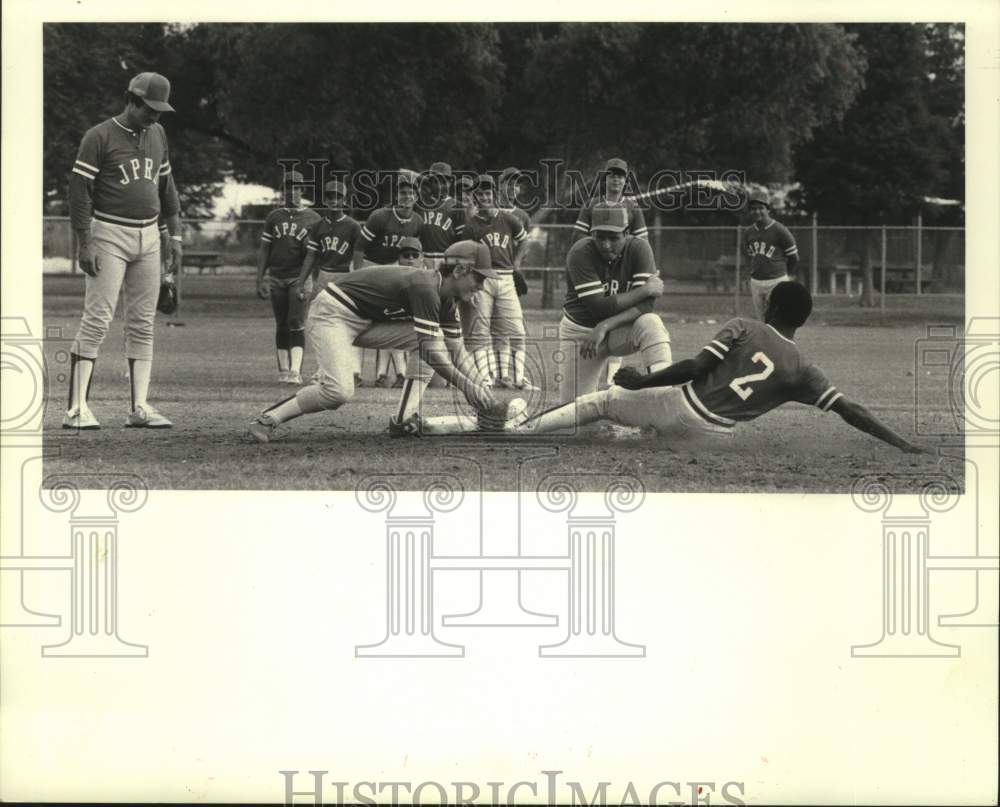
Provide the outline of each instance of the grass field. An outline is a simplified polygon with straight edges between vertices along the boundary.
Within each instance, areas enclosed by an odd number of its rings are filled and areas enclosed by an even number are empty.
[[[838,416],[791,404],[742,427],[726,449],[673,449],[650,435],[622,438],[594,426],[578,436],[530,440],[482,438],[390,439],[384,432],[399,391],[364,388],[342,410],[305,417],[286,426],[281,440],[264,446],[246,441],[245,428],[251,417],[292,389],[274,382],[273,325],[267,303],[256,300],[248,283],[222,278],[187,279],[182,312],[170,318],[158,314],[152,401],[176,423],[173,430],[151,432],[123,429],[128,397],[120,323],[116,320],[96,368],[90,405],[104,427],[96,432],[76,433],[60,429],[66,391],[55,380],[63,353],[76,330],[82,296],[81,277],[45,278],[45,326],[62,332],[45,343],[52,385],[45,415],[45,445],[57,454],[47,461],[46,472],[133,473],[157,489],[352,489],[368,474],[391,471],[422,473],[449,471],[486,490],[526,489],[553,471],[636,475],[650,491],[716,491],[845,492],[862,476],[903,476],[914,489],[937,468],[938,457],[906,455],[848,427]],[[901,434],[914,438],[914,372],[914,347],[929,325],[963,322],[962,297],[892,298],[889,312],[863,311],[846,299],[819,299],[812,321],[798,334],[799,345],[846,395],[864,404]],[[695,354],[732,314],[732,298],[707,295],[666,296],[658,306],[671,333],[675,360]],[[947,421],[946,376],[926,379],[935,394],[922,400],[921,417]],[[528,327],[538,356],[544,354],[545,333],[558,323],[558,311],[528,310]],[[454,410],[453,391],[431,389],[424,410],[433,415]],[[539,409],[556,403],[549,392],[531,400]],[[935,438],[915,437],[933,449]],[[518,467],[531,454],[543,456]],[[315,366],[307,355],[306,373]]]

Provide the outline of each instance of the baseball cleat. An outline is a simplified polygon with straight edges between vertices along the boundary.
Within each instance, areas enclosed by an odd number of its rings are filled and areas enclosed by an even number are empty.
[[[366,383],[360,373],[354,373],[354,385],[356,389],[367,387]]]
[[[389,383],[387,375],[379,375],[373,383],[373,387],[380,388],[389,388]]]
[[[302,378],[300,372],[290,371],[287,375],[286,383],[291,384],[298,385],[302,385]]]
[[[400,375],[397,375],[393,384],[393,388],[403,388],[405,380],[404,376]]]
[[[278,425],[272,416],[264,413],[256,417],[251,422],[247,430],[247,434],[259,443],[265,443],[269,442],[274,438]]]
[[[173,423],[147,403],[145,406],[137,406],[128,416],[125,423],[125,427],[134,428],[146,428],[161,429],[172,428]]]
[[[95,430],[100,428],[100,425],[96,418],[88,408],[83,407],[69,410],[65,414],[62,423],[62,428],[66,429],[85,430]]]
[[[278,383],[288,383],[289,379],[289,371],[283,370],[279,370],[277,379]]]
[[[419,414],[415,412],[405,419],[400,422],[395,416],[391,417],[388,429],[390,436],[395,437],[421,437],[421,422]]]

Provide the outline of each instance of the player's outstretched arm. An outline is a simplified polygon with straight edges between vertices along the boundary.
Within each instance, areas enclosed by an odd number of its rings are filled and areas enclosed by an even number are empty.
[[[703,350],[695,358],[682,360],[654,373],[646,374],[641,374],[634,367],[623,368],[615,374],[614,383],[626,389],[633,390],[652,387],[674,386],[692,381],[706,374],[722,360],[707,350]]]
[[[836,413],[847,423],[857,429],[873,436],[907,453],[930,453],[925,449],[909,442],[876,419],[866,408],[841,396],[829,409]]]

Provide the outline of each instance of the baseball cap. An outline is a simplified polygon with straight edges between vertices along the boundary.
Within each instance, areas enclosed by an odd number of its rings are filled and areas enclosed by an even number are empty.
[[[155,72],[145,72],[137,75],[130,80],[127,91],[141,98],[148,107],[161,112],[176,111],[168,102],[170,91],[170,81],[165,77]]]
[[[617,171],[627,175],[628,171],[628,167],[626,161],[620,158],[613,158],[606,161],[605,170],[609,172]]]
[[[415,237],[409,236],[401,239],[398,244],[400,251],[408,249],[415,250],[422,253],[422,246],[420,240]]]
[[[522,174],[521,170],[515,167],[507,167],[501,172],[500,179],[501,184],[509,181],[513,178],[517,178]]]
[[[300,172],[292,170],[284,174],[283,181],[284,185],[304,183],[305,181],[303,176]]]
[[[444,263],[456,263],[471,264],[474,271],[484,277],[489,278],[495,278],[499,276],[491,267],[491,259],[488,247],[484,244],[470,240],[463,240],[450,245],[444,252]]]
[[[760,203],[770,208],[771,206],[768,193],[763,190],[753,190],[749,195],[747,203],[748,206],[754,203]]]
[[[445,162],[438,161],[431,164],[428,174],[449,177],[452,175],[452,170],[450,165]]]
[[[473,190],[476,186],[476,179],[473,175],[467,174],[462,174],[457,181],[458,188],[461,190]]]
[[[597,230],[616,232],[624,232],[628,224],[628,214],[624,207],[617,205],[606,205],[604,206],[595,206],[592,210],[591,232]]]
[[[477,184],[478,189],[484,190],[488,189],[492,190],[495,189],[495,182],[493,178],[487,174],[483,174],[478,177]]]
[[[324,184],[324,194],[338,194],[347,197],[347,189],[344,183],[337,180],[331,180]]]

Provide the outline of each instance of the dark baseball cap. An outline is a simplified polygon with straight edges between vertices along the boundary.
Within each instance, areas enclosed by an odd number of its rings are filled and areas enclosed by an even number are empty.
[[[627,175],[628,171],[628,167],[626,161],[620,158],[613,158],[606,161],[605,170],[609,172],[619,172]]]
[[[176,110],[168,103],[170,91],[170,81],[165,77],[155,72],[145,72],[137,75],[130,80],[127,91],[141,98],[146,105],[159,112],[171,112]]]
[[[624,232],[628,224],[628,213],[625,208],[619,205],[599,205],[592,209],[591,231],[597,231]]]
[[[766,191],[757,189],[750,192],[747,203],[748,206],[757,203],[763,204],[770,209],[771,205],[769,196]]]
[[[495,182],[493,178],[487,174],[483,174],[478,177],[477,184],[478,189],[483,190],[489,189],[491,190],[495,189]]]
[[[444,263],[452,263],[471,264],[474,271],[484,277],[489,278],[499,277],[491,265],[490,251],[486,245],[472,240],[462,240],[451,245],[444,251]]]
[[[347,189],[345,184],[337,180],[329,180],[324,186],[324,194],[338,194],[345,197],[347,196]]]
[[[411,236],[408,236],[401,239],[398,244],[400,251],[408,249],[415,250],[422,254],[422,245],[419,239]]]
[[[445,162],[438,161],[431,164],[428,174],[446,177],[450,177],[452,174],[451,166]]]

